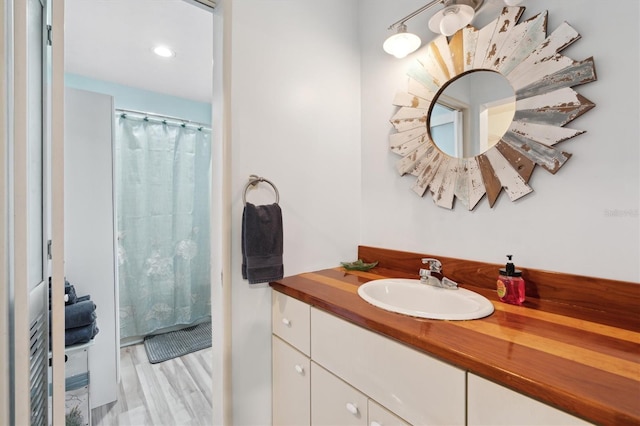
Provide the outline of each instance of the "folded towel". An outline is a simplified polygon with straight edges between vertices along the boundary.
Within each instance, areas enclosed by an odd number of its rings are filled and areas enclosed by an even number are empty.
[[[77,297],[75,289],[75,287],[65,280],[65,293],[68,297],[69,298],[65,299],[65,304],[68,305],[73,304],[77,302]]]
[[[254,284],[273,281],[284,278],[284,270],[282,257],[283,251],[283,230],[281,209],[277,203],[268,205],[256,206],[250,203],[246,203],[244,208],[242,222],[242,239],[241,243],[243,260],[242,265],[242,275],[244,279],[248,279],[250,284]]]
[[[95,310],[96,306],[91,300],[76,303],[71,305],[65,306],[65,329],[75,328],[88,325],[95,321],[97,317]]]
[[[77,344],[86,343],[92,339],[98,334],[99,330],[96,321],[84,326],[68,329],[65,330],[65,346],[69,346]]]

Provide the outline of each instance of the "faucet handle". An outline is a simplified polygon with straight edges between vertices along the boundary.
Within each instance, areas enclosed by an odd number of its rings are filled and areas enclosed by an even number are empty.
[[[429,268],[430,271],[436,272],[440,273],[442,270],[442,264],[438,259],[432,258],[423,258],[422,261],[423,264],[427,264]]]

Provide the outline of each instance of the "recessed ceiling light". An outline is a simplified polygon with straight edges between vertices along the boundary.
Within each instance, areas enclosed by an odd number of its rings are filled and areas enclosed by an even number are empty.
[[[164,58],[168,58],[173,57],[176,55],[174,51],[169,48],[165,46],[155,46],[157,47],[153,48],[153,52],[157,55]]]

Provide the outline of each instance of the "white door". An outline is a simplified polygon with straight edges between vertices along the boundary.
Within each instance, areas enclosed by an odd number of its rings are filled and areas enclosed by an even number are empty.
[[[49,421],[48,393],[49,315],[48,287],[49,265],[47,251],[49,212],[48,204],[50,139],[51,133],[49,83],[51,79],[51,50],[48,46],[48,30],[49,6],[45,0],[3,2],[3,33],[7,35],[2,44],[5,50],[3,72],[3,120],[5,125],[3,137],[3,220],[3,243],[6,250],[3,259],[7,293],[3,296],[1,309],[9,319],[3,346],[9,348],[3,355],[13,368],[8,371],[9,377],[2,377],[3,407],[1,420],[11,424],[48,425]]]
[[[430,129],[432,137],[439,149],[449,156],[456,157],[463,157],[463,114],[461,111],[439,104],[438,103],[434,109],[438,114],[432,114],[430,122]]]

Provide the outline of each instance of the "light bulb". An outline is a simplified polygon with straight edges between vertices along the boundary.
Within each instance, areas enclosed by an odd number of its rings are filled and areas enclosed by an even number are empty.
[[[164,58],[168,58],[173,57],[175,56],[175,52],[169,48],[165,46],[160,46],[159,45],[152,49],[155,54]]]
[[[417,35],[411,33],[407,33],[405,26],[405,31],[399,32],[391,36],[384,42],[383,47],[384,51],[398,58],[403,58],[416,50],[420,47],[421,41]],[[402,27],[398,30],[402,31]]]

